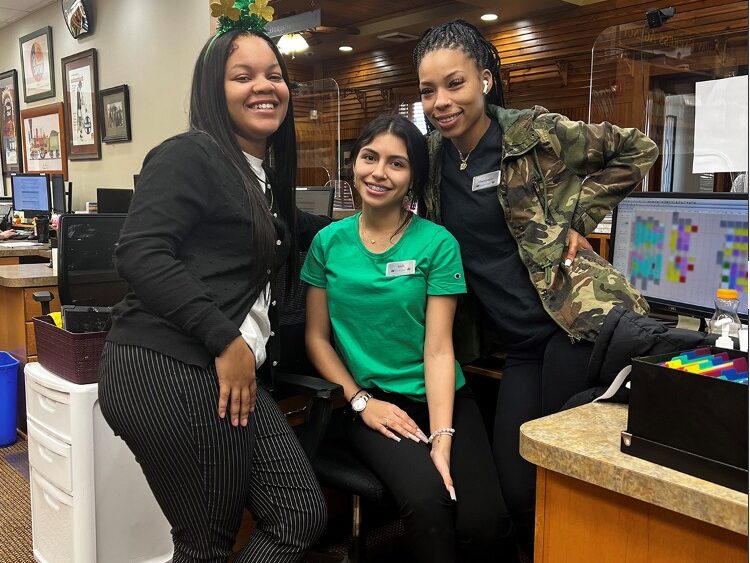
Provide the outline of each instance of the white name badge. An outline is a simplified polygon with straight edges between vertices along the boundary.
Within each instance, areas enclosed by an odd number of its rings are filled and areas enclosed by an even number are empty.
[[[407,275],[413,275],[416,270],[416,260],[406,260],[404,261],[387,263],[386,268],[386,276],[391,277]]]
[[[500,182],[500,170],[499,170],[473,177],[472,184],[472,191],[479,191],[498,186]]]

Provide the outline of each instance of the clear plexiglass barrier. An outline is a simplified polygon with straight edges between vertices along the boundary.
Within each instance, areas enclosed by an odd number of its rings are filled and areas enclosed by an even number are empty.
[[[609,27],[598,36],[592,51],[589,109],[589,123],[607,121],[623,127],[638,127],[659,145],[660,157],[644,182],[643,191],[700,192],[747,191],[748,145],[748,33],[747,20],[724,25],[685,25],[676,17],[659,28],[651,29],[643,22]]]
[[[339,209],[353,207],[351,188],[340,179],[340,91],[337,82],[331,78],[295,83],[292,92],[297,140],[297,186],[331,186],[335,188],[334,206]]]

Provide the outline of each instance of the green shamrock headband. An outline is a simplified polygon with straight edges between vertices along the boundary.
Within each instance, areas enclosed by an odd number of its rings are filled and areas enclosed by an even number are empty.
[[[216,39],[224,33],[233,29],[238,29],[265,33],[265,24],[273,19],[274,8],[267,5],[269,0],[216,0],[210,3],[211,15],[218,18],[217,31],[206,52],[208,52]]]

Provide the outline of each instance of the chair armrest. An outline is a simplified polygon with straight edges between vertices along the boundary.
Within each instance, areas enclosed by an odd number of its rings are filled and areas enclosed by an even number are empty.
[[[323,399],[332,401],[343,396],[343,388],[338,384],[333,383],[318,377],[314,377],[297,374],[277,373],[274,376],[274,387],[279,391],[285,394],[301,394],[310,395],[317,399]]]
[[[335,401],[343,396],[343,389],[340,385],[329,382],[321,378],[287,373],[277,373],[274,377],[274,391],[286,395],[305,395],[309,398],[307,404],[302,411],[304,415],[304,424],[295,426],[294,430],[309,460],[313,460],[326,433],[331,414]]]

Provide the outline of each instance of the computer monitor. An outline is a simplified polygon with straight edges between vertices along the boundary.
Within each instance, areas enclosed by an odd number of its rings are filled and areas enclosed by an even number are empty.
[[[51,214],[51,200],[49,180],[47,174],[11,174],[11,187],[13,206],[14,210],[23,212],[25,219]]]
[[[58,256],[58,280],[60,301],[62,305],[101,306],[112,306],[121,300],[128,290],[127,283],[118,276],[114,262],[114,254],[126,216],[122,214],[66,214],[61,216],[58,234],[59,243]]]
[[[127,213],[130,205],[134,190],[129,188],[97,188],[97,213]]]
[[[713,314],[715,291],[720,288],[737,289],[740,303],[740,318],[746,323],[748,319],[748,194],[699,194],[643,192],[633,194],[622,201],[614,211],[611,246],[611,262],[647,299],[654,312],[679,314],[706,318]]]
[[[66,194],[64,178],[62,174],[53,174],[50,176],[52,196],[52,208],[55,213],[63,213],[71,211],[66,204]]]
[[[333,202],[333,187],[304,186],[306,187],[296,187],[296,206],[301,210],[312,214],[319,215],[332,216]]]
[[[10,197],[0,196],[0,230],[5,230],[11,226],[11,219],[10,217],[12,209],[12,198]]]

